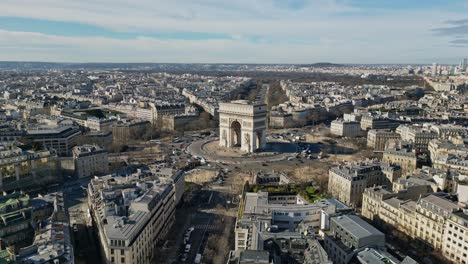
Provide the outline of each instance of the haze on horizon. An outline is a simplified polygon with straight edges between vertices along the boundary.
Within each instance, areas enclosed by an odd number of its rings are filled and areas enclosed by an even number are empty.
[[[462,57],[468,56],[468,0],[445,1],[441,0],[415,1],[355,0],[201,0],[194,1],[182,0],[167,1],[157,0],[93,0],[72,1],[54,0],[1,0],[0,8],[0,61],[102,62],[249,63],[310,63],[319,62],[375,64],[380,63],[440,63],[457,64]]]

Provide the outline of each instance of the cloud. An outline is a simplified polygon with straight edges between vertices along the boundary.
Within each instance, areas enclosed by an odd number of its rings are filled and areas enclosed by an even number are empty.
[[[468,39],[456,39],[449,42],[451,43],[453,47],[468,47]]]
[[[450,42],[453,44],[468,44],[468,39],[457,39]]]
[[[443,36],[445,37],[456,38],[449,41],[450,46],[458,48],[463,47],[468,47],[468,39],[464,38],[468,36],[468,19],[459,19],[457,20],[448,20],[444,23],[448,26],[433,29],[433,32],[438,36]]]
[[[104,37],[69,37],[43,34],[32,32],[20,32],[0,30],[0,48],[8,51],[0,53],[0,60],[22,60],[68,62],[169,62],[192,63],[198,62],[211,63],[306,63],[325,61],[349,63],[376,63],[376,58],[382,63],[411,63],[407,58],[414,58],[419,62],[427,55],[424,50],[397,45],[393,46],[391,51],[388,47],[362,42],[359,48],[367,52],[358,52],[356,46],[346,45],[332,41],[320,42],[313,45],[306,43],[285,43],[278,45],[273,42],[252,42],[245,38],[231,39],[188,40],[172,39],[161,39],[142,36],[130,39],[116,39]],[[446,51],[444,46],[439,52]]]
[[[468,35],[468,19],[462,19],[458,20],[449,20],[445,22],[448,26],[433,29],[433,33],[434,31],[437,35],[446,36],[453,36]]]
[[[445,22],[446,24],[457,25],[464,25],[468,24],[468,19],[461,19],[457,20],[448,20]]]
[[[428,54],[455,55],[460,50],[450,48],[450,42],[439,35],[431,34],[432,28],[448,27],[443,23],[448,17],[459,18],[464,10],[460,10],[460,14],[441,9],[435,10],[414,9],[368,10],[350,0],[174,0],[85,0],[75,1],[53,0],[0,0],[0,16],[28,19],[32,23],[36,20],[54,21],[61,26],[77,24],[98,28],[93,35],[80,34],[79,36],[51,30],[39,32],[21,32],[34,30],[26,28],[8,28],[0,23],[0,47],[8,47],[8,52],[0,52],[0,60],[13,59],[69,61],[141,61],[164,62],[254,62],[307,63],[321,61],[360,63],[384,63],[433,61]],[[39,53],[32,52],[35,48],[44,51]],[[110,33],[118,33],[126,37],[119,37]],[[450,27],[463,25],[450,24]]]

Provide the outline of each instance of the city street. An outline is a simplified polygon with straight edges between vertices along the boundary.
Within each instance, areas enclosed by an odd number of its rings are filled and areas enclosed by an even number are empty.
[[[215,219],[220,218],[219,212],[219,208],[227,205],[226,200],[226,194],[210,190],[203,189],[198,191],[193,191],[193,197],[182,206],[176,210],[176,221],[169,233],[171,234],[166,242],[167,248],[163,248],[157,251],[158,259],[162,259],[161,256],[164,256],[164,263],[193,263],[195,258],[198,253],[203,254],[208,238],[212,234],[220,233],[225,227],[216,223]],[[185,248],[184,241],[184,237],[186,232],[189,227],[194,227],[194,230],[191,234],[189,242],[191,248],[185,261],[180,260]]]
[[[100,258],[98,241],[88,212],[87,198],[86,187],[89,182],[89,178],[85,179],[81,179],[69,182],[63,187],[66,192],[66,205],[68,209],[70,217],[70,224],[73,228],[74,249],[76,261],[76,263],[85,263],[89,264],[100,263]]]

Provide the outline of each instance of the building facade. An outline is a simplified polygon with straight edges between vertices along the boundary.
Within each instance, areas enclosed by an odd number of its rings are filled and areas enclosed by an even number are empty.
[[[2,240],[2,243],[5,243],[9,246],[14,246],[18,247],[26,246],[29,239],[34,235],[33,224],[33,212],[29,196],[18,192],[14,192],[0,197],[0,236]]]
[[[376,223],[389,230],[396,229],[414,239],[416,239],[437,250],[442,250],[446,225],[447,221],[453,213],[460,212],[460,206],[438,194],[421,195],[417,201],[408,199],[404,196],[388,194],[380,195],[376,191],[370,189],[364,194],[362,215],[367,218],[374,221],[377,219]]]
[[[451,261],[455,263],[468,264],[468,215],[466,209],[461,211],[453,213],[447,220],[445,225],[445,229],[442,248],[442,252],[445,257]]]
[[[412,173],[416,170],[417,166],[417,158],[415,153],[403,149],[401,150],[385,150],[383,154],[382,161],[383,162],[391,164],[395,164],[400,166],[402,170],[402,175],[404,176],[408,175]]]
[[[380,152],[384,151],[386,146],[388,142],[394,141],[399,139],[400,137],[398,134],[386,129],[370,129],[372,130],[368,131],[367,138],[367,146],[373,148],[375,152]]]
[[[329,229],[324,236],[324,248],[335,264],[345,264],[350,263],[351,259],[361,250],[368,248],[385,249],[385,235],[356,215],[343,215],[341,216],[335,216],[330,218],[330,225]]]
[[[61,176],[59,163],[57,159],[57,155],[52,151],[47,150],[37,151],[24,151],[17,147],[12,147],[0,146],[0,190],[5,191],[10,191],[18,189],[27,190],[51,183],[57,182],[62,180]]]
[[[30,130],[27,131],[27,139],[33,143],[39,144],[49,149],[55,150],[59,156],[70,156],[72,148],[77,145],[81,135],[81,131],[77,127],[65,126],[59,127],[42,127],[38,129]]]
[[[300,223],[305,226],[310,227],[311,230],[317,233],[320,227],[321,213],[323,210],[329,214],[335,213],[336,206],[325,200],[309,203],[298,195],[278,195],[265,192],[252,193],[248,192],[244,198],[244,206],[240,208],[239,216],[236,223],[235,232],[235,250],[263,250],[263,242],[273,235],[268,228],[276,228],[279,230],[295,230]]]
[[[330,168],[329,175],[328,192],[333,196],[348,206],[355,207],[360,207],[362,200],[362,195],[365,188],[375,185],[384,185],[387,183],[387,179],[383,172],[382,172],[380,163],[374,162],[373,163],[353,164],[342,166],[338,166]]]
[[[159,177],[147,170],[138,170],[137,172],[123,177],[110,175],[92,179],[88,187],[88,205],[97,228],[101,247],[101,253],[104,263],[126,264],[137,263],[154,263],[155,245],[165,237],[175,220],[176,192],[177,184],[172,181],[166,182]]]
[[[360,124],[359,122],[347,121],[339,120],[335,120],[331,122],[331,125],[330,132],[335,135],[343,137],[356,137],[360,136],[361,132]]]
[[[98,175],[103,175],[108,173],[109,164],[108,159],[108,153],[102,148],[96,145],[84,145],[82,146],[77,146],[73,148],[73,157],[75,169],[75,174],[78,178],[82,178],[87,177]]]
[[[118,142],[128,142],[129,140],[136,139],[140,138],[148,128],[149,130],[152,124],[148,121],[144,120],[124,120],[126,121],[121,121],[114,124],[111,127],[113,137],[113,141]]]

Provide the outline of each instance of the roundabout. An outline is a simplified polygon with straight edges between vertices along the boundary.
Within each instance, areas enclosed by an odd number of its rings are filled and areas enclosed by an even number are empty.
[[[295,157],[300,150],[296,144],[284,141],[267,141],[266,136],[266,124],[268,110],[266,104],[257,102],[251,103],[245,100],[238,100],[227,103],[220,103],[219,108],[219,138],[209,138],[200,140],[193,143],[187,147],[186,151],[195,157],[204,158],[206,161],[225,164],[239,164],[275,162]]]
[[[194,142],[187,147],[187,152],[193,156],[203,158],[207,161],[212,162],[231,164],[260,163],[266,163],[284,160],[290,157],[295,157],[299,151],[299,147],[297,145],[287,142],[281,142],[277,141],[273,142],[266,142],[264,149],[251,153],[247,153],[238,148],[228,148],[220,146],[218,139],[205,139]]]

